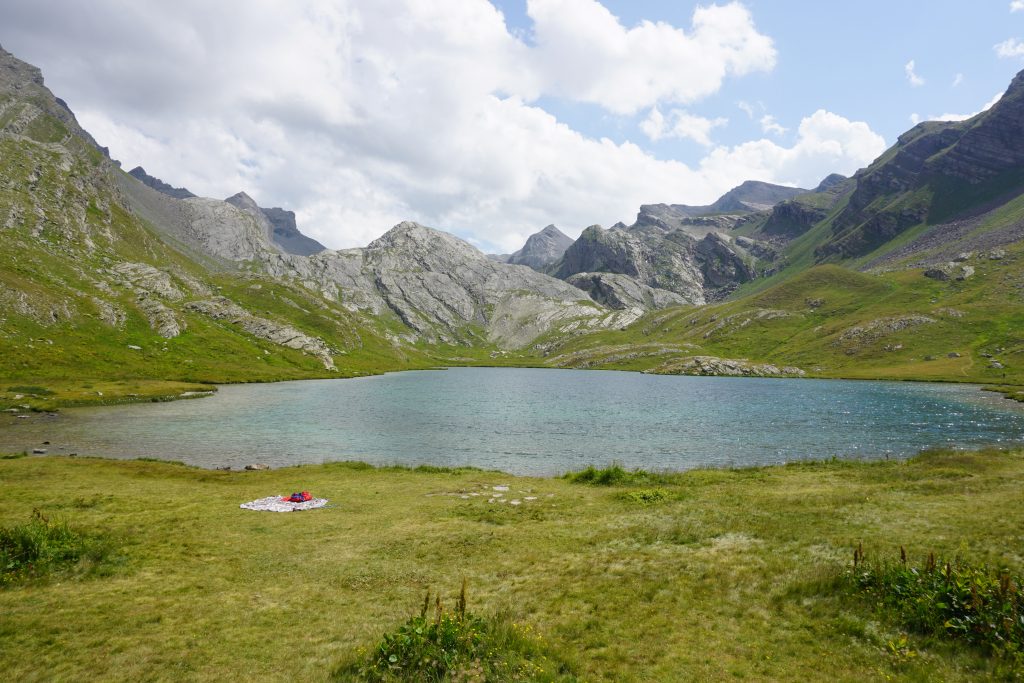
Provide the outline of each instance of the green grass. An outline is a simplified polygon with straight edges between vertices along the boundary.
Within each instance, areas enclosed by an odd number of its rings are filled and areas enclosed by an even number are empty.
[[[808,376],[868,379],[904,379],[1024,385],[1024,309],[1018,297],[1024,282],[1020,264],[1024,251],[1019,246],[1009,249],[1006,260],[974,259],[975,275],[965,281],[938,282],[924,277],[919,270],[870,275],[831,265],[814,267],[774,286],[738,300],[700,308],[685,307],[650,312],[624,330],[605,331],[569,340],[546,339],[549,366],[675,372],[680,360],[698,354],[802,368]],[[911,320],[909,324],[886,325],[899,320]],[[992,360],[998,360],[1003,368],[992,367]]]
[[[854,598],[833,579],[849,566],[853,548],[862,543],[870,557],[895,555],[902,544],[913,558],[930,552],[1021,574],[1023,454],[993,451],[978,453],[934,452],[907,462],[829,462],[736,470],[701,470],[669,475],[658,485],[588,486],[561,479],[518,478],[494,472],[382,469],[343,463],[259,472],[208,471],[164,463],[42,457],[0,460],[0,478],[6,491],[31,493],[0,496],[0,527],[23,523],[32,507],[118,539],[124,558],[104,576],[26,584],[0,592],[0,666],[11,680],[326,680],[333,672],[367,656],[418,613],[428,588],[454,607],[463,577],[470,587],[471,611],[489,622],[529,626],[550,659],[567,662],[575,676],[586,681],[793,680],[977,680],[992,676],[1001,664],[983,649],[919,634],[879,615],[870,603]],[[330,499],[332,507],[295,515],[240,511],[239,502],[301,488]],[[511,495],[536,498],[517,507],[465,495],[507,485]],[[661,488],[668,496],[650,505],[623,500],[623,494]],[[908,662],[888,649],[903,637],[917,656]]]
[[[432,605],[430,590],[426,593],[420,613],[392,632],[384,634],[382,640],[368,653],[359,652],[352,661],[343,663],[335,671],[331,679],[339,682],[357,680],[380,682],[439,683],[445,681],[503,681],[573,682],[578,680],[570,663],[561,660],[528,625],[521,625],[502,615],[483,617],[468,612],[465,580],[454,609],[446,609],[438,595]]]
[[[7,527],[0,527],[0,588],[74,572],[81,574],[92,572],[108,558],[112,550],[110,542],[101,536],[84,533],[70,526],[66,520],[50,519],[35,509],[27,521]]]

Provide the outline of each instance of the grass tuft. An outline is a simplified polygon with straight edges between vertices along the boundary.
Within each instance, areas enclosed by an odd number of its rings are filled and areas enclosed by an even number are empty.
[[[63,520],[51,520],[35,509],[28,522],[0,529],[0,588],[42,578],[54,573],[75,570],[87,572],[94,568],[110,555],[110,543],[102,537],[83,533],[72,528]]]
[[[599,469],[591,465],[582,470],[565,473],[563,478],[573,483],[601,486],[633,486],[649,484],[660,484],[669,483],[670,477],[666,475],[649,472],[641,469],[627,470],[616,462],[605,468]]]
[[[569,664],[554,654],[532,627],[520,625],[503,616],[484,618],[466,611],[466,583],[465,579],[453,611],[446,610],[440,595],[434,596],[433,605],[428,589],[419,613],[394,631],[385,634],[379,644],[368,653],[359,651],[355,658],[339,666],[332,674],[333,681],[408,682],[530,681],[545,682],[570,682],[578,680]]]

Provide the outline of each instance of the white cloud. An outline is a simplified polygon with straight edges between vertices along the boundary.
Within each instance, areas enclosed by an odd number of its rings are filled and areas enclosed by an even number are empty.
[[[1010,5],[1010,12],[1024,11],[1024,0],[1011,0]]]
[[[925,85],[925,80],[916,74],[915,60],[911,59],[904,67],[906,76],[908,81],[912,87],[919,87]]]
[[[911,124],[915,126],[922,121],[922,117],[917,113],[913,113],[908,117],[911,123]]]
[[[753,119],[755,115],[755,111],[753,106],[749,103],[741,100],[737,102],[737,107],[746,114],[748,118]]]
[[[531,51],[541,73],[544,91],[581,101],[594,103],[617,114],[630,114],[659,103],[691,103],[718,91],[726,76],[772,70],[777,55],[771,39],[756,30],[751,13],[738,2],[697,8],[692,15],[692,29],[688,32],[664,23],[644,21],[634,28],[627,28],[597,0],[527,0],[527,11],[534,24],[533,35],[536,47]]]
[[[263,206],[281,206],[297,211],[300,229],[332,247],[364,245],[400,220],[412,219],[459,234],[489,248],[507,252],[520,247],[523,235],[554,221],[571,233],[589,224],[631,220],[642,202],[706,203],[747,178],[812,186],[830,171],[847,173],[871,161],[885,144],[866,126],[823,111],[805,119],[792,148],[764,140],[713,149],[698,165],[658,159],[635,144],[585,136],[535,104],[542,94],[591,102],[615,113],[652,109],[647,127],[664,136],[686,137],[707,146],[722,120],[695,116],[680,106],[716,92],[725,78],[772,67],[776,55],[770,39],[756,32],[749,12],[737,3],[698,8],[687,32],[658,22],[627,28],[593,0],[531,0],[528,9],[536,22],[530,41],[510,32],[500,12],[483,0],[331,0],[146,3],[7,0],[0,4],[5,48],[43,68],[50,88],[69,102],[87,128],[129,166],[140,164],[166,181],[208,196],[225,197],[244,189]]]
[[[964,75],[961,73],[957,73],[954,78],[951,85],[952,88],[955,88],[962,84],[964,80]],[[1022,3],[1024,0],[1021,0]]]
[[[760,124],[763,132],[780,136],[785,134],[788,129],[777,122],[775,117],[769,114],[766,114],[760,118]]]
[[[994,49],[999,57],[1004,58],[1012,58],[1024,56],[1024,43],[1018,39],[1011,38],[994,46]]]
[[[644,121],[640,123],[641,130],[653,141],[666,138],[690,139],[704,146],[709,146],[713,144],[710,134],[713,129],[727,124],[728,120],[721,117],[710,119],[690,114],[683,110],[675,109],[671,110],[667,119],[658,108],[654,107]]]
[[[741,177],[804,187],[813,187],[828,174],[836,172],[848,175],[877,158],[887,148],[884,139],[875,133],[864,122],[855,122],[822,109],[802,119],[797,131],[799,137],[792,147],[784,147],[766,139],[744,143],[730,148],[722,147],[716,149],[701,162],[700,170],[712,180]]]
[[[980,113],[988,110],[1002,98],[1003,93],[999,91],[993,98],[983,105],[979,110],[969,114],[952,114],[948,113],[939,115],[930,115],[927,120],[944,121],[960,121],[970,119]]]

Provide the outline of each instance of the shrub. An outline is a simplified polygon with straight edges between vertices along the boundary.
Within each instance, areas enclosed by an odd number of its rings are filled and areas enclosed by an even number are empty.
[[[445,611],[439,595],[435,598],[433,615],[427,614],[430,610],[430,592],[425,596],[421,612],[396,630],[386,634],[373,650],[338,668],[333,674],[334,681],[407,682],[503,682],[507,681],[572,682],[577,680],[566,663],[550,655],[542,640],[529,626],[521,626],[503,618],[486,619],[466,612],[465,581],[454,612]]]
[[[992,653],[1016,660],[1018,664],[1024,664],[1024,595],[1021,590],[1021,578],[1006,571],[995,571],[983,566],[972,566],[961,561],[938,561],[930,554],[923,567],[910,566],[902,547],[900,562],[864,563],[862,550],[855,551],[854,568],[846,574],[847,581],[858,591],[870,596],[879,607],[895,616],[906,629],[921,633],[964,641]]]
[[[600,470],[591,465],[582,470],[566,473],[563,477],[573,483],[603,486],[620,486],[668,483],[669,476],[653,473],[640,469],[630,471],[625,469],[619,463],[614,463],[607,467]]]
[[[52,521],[35,509],[28,522],[10,527],[0,528],[0,587],[40,578],[55,572],[74,568],[85,570],[94,567],[109,555],[109,544],[100,537],[87,535],[73,529],[64,521]]]

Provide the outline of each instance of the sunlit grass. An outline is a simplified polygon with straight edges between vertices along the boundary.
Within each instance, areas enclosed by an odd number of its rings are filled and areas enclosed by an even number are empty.
[[[25,585],[0,593],[0,665],[13,680],[84,679],[207,680],[324,679],[360,652],[368,653],[419,611],[427,589],[454,607],[463,577],[469,582],[473,614],[530,627],[581,679],[590,681],[779,680],[974,680],[994,674],[997,664],[984,650],[923,637],[880,615],[836,583],[860,543],[870,556],[897,556],[901,545],[915,558],[928,552],[1022,573],[1024,455],[936,451],[907,462],[854,463],[841,461],[665,475],[662,481],[591,486],[564,479],[521,478],[476,470],[420,471],[342,463],[259,472],[219,472],[153,462],[34,457],[0,461],[3,490],[31,494],[0,496],[0,526],[24,523],[32,508],[122,540],[124,559],[103,577]],[[237,508],[244,501],[303,488],[332,502],[326,509],[290,514],[256,513]],[[888,648],[905,636],[916,656],[908,662]]]

